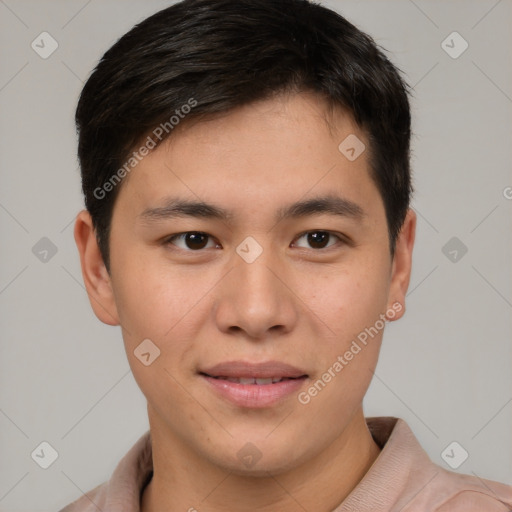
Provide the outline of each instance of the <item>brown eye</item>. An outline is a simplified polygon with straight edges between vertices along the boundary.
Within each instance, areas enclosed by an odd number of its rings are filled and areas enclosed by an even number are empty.
[[[307,245],[296,244],[300,247],[310,248],[317,249],[324,249],[331,246],[335,243],[336,239],[341,240],[338,236],[328,231],[310,231],[300,236],[297,240],[299,241],[305,238]],[[330,240],[334,240],[333,244]]]
[[[185,236],[185,243],[189,249],[200,249],[204,248],[207,244],[208,240],[208,236],[202,233],[187,233]]]
[[[177,235],[175,235],[167,240],[166,243],[170,244],[175,245],[181,249],[195,251],[200,250],[206,248],[211,238],[208,234],[200,232],[187,232]],[[212,242],[214,247],[216,245]]]
[[[307,234],[307,238],[308,242],[312,247],[317,249],[324,248],[327,244],[330,238],[330,234],[326,232],[315,232]]]

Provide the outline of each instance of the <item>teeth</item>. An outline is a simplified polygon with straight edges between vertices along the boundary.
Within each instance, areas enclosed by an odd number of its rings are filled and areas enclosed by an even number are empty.
[[[290,380],[290,378],[286,377],[257,378],[240,378],[232,377],[220,376],[215,378],[228,381],[230,382],[237,383],[244,385],[255,385],[253,384],[261,385],[267,385],[280,382],[286,380]]]
[[[265,385],[274,383],[272,378],[256,378],[255,380],[257,385]]]

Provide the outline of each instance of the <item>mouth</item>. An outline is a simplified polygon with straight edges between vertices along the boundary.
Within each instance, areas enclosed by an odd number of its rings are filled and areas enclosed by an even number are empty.
[[[199,374],[212,378],[245,385],[267,385],[274,384],[288,380],[295,380],[305,378],[308,376],[304,375],[297,377],[281,377],[279,376],[266,378],[244,377],[215,376],[204,373]]]
[[[254,364],[242,361],[232,361],[218,364],[210,368],[197,372],[208,383],[208,388],[221,398],[240,407],[251,408],[269,407],[278,403],[295,392],[299,391],[309,377],[305,371],[290,365],[275,361]]]

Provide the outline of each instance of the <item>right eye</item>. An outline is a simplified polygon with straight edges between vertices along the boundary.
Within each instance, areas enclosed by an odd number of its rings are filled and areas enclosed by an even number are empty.
[[[215,247],[219,245],[212,240],[212,237],[206,233],[202,232],[191,231],[172,235],[163,242],[165,246],[169,244],[174,245],[183,250],[188,251],[198,251],[202,249]],[[208,246],[209,241],[212,243]]]

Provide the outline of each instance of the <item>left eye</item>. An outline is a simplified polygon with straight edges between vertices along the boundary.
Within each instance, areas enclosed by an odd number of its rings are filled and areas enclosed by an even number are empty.
[[[175,245],[180,248],[186,250],[193,250],[191,251],[199,250],[216,246],[215,242],[211,239],[211,236],[205,233],[201,232],[188,232],[175,235],[166,240],[166,243],[169,243]],[[175,239],[180,243],[174,243]]]
[[[300,247],[312,248],[317,249],[323,249],[332,246],[333,244],[329,242],[334,238],[341,242],[340,237],[328,231],[310,231],[300,236],[297,240],[298,242],[302,239],[306,240],[306,242],[310,247],[294,243]]]

